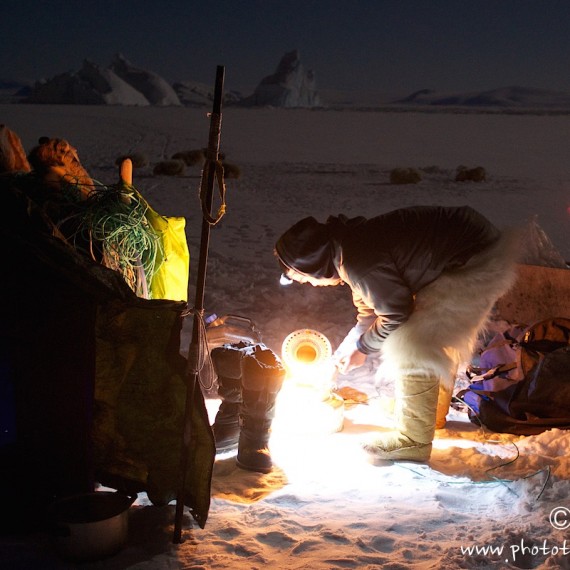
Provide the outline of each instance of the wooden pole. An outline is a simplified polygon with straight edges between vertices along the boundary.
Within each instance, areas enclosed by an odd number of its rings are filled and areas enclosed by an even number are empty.
[[[186,379],[186,398],[184,420],[184,432],[181,459],[180,476],[180,488],[177,496],[173,542],[177,544],[181,543],[182,524],[186,483],[186,476],[190,459],[190,447],[192,431],[192,412],[201,361],[200,328],[203,317],[205,284],[210,233],[210,223],[204,216],[202,223],[200,250],[194,308],[194,315],[192,337],[188,355],[188,365]],[[207,185],[205,195],[201,196],[206,213],[211,214],[213,199],[213,191],[216,174],[216,164],[219,152],[221,129],[221,112],[224,75],[224,66],[218,66],[217,69],[212,113],[210,117],[210,127],[205,169],[202,176],[207,176]]]

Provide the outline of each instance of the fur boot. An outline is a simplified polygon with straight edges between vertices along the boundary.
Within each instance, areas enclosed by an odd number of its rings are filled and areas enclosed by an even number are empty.
[[[256,344],[253,351],[247,352],[242,361],[242,402],[240,410],[240,429],[237,459],[237,465],[244,469],[264,473],[270,472],[273,466],[268,447],[271,425],[275,415],[275,404],[285,376],[285,370],[278,358],[272,351]]]
[[[430,457],[433,437],[435,432],[436,412],[439,390],[439,378],[433,375],[416,372],[400,376],[396,383],[396,431],[383,434],[364,444],[364,450],[374,459],[391,460],[427,461]]]
[[[212,428],[214,435],[217,452],[228,451],[237,447],[240,433],[239,414],[242,400],[241,371],[241,362],[245,350],[252,345],[242,342],[234,344],[227,344],[213,349],[211,353],[212,363],[218,379],[218,392],[221,402]]]
[[[449,410],[452,399],[453,383],[448,383],[440,382],[436,414],[436,429],[442,429],[445,427],[447,414]]]

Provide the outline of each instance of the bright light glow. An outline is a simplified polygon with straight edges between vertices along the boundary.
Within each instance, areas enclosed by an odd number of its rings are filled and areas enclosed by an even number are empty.
[[[320,332],[309,329],[301,329],[290,334],[284,341],[282,347],[282,358],[288,373],[286,383],[296,385],[300,388],[312,389],[323,400],[329,397],[332,386],[332,378],[335,370],[332,361],[332,348],[329,340]]]
[[[338,396],[331,393],[328,398],[324,399],[312,389],[305,387],[301,387],[292,383],[286,383],[279,394],[276,404],[276,413],[272,428],[275,433],[280,434],[286,433],[292,435],[318,435],[334,433],[342,430],[344,421],[344,401]]]
[[[281,274],[280,279],[280,285],[285,286],[291,285],[293,282],[293,280],[288,277],[284,274]]]
[[[432,444],[434,449],[446,450],[456,448],[462,448],[467,449],[471,448],[480,447],[482,443],[469,439],[452,439],[436,438]]]
[[[327,338],[319,332],[309,329],[303,329],[292,333],[285,339],[282,349],[282,358],[287,371],[286,379],[277,399],[274,426],[275,432],[284,431],[290,434],[322,434],[336,432],[342,430],[344,418],[344,400],[332,393],[334,366],[332,362],[332,348]]]

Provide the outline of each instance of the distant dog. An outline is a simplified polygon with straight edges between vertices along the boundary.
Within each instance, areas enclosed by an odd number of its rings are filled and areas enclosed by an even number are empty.
[[[202,150],[189,150],[175,153],[172,157],[172,159],[177,160],[182,160],[187,166],[202,165],[204,164],[206,156],[205,152]]]
[[[416,184],[420,182],[422,178],[420,173],[417,169],[411,168],[394,168],[390,173],[390,184]]]
[[[179,159],[168,160],[162,161],[156,164],[153,169],[153,175],[179,176],[183,175],[185,170],[186,165],[184,161]]]
[[[470,181],[473,182],[482,182],[486,181],[486,172],[484,168],[479,166],[471,169],[464,166],[458,166],[456,173],[455,181],[462,182]]]

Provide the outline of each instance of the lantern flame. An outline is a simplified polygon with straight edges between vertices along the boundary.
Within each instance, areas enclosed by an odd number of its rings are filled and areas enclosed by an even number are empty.
[[[287,373],[283,387],[278,397],[276,418],[277,424],[286,427],[288,432],[305,433],[331,433],[342,429],[343,421],[344,403],[342,399],[332,393],[335,369],[332,359],[332,348],[330,342],[322,333],[309,329],[301,329],[290,334],[285,340],[282,347],[282,357]]]
[[[282,348],[282,359],[288,372],[287,383],[314,390],[323,399],[329,397],[332,386],[332,380],[335,368],[332,363],[332,348],[329,340],[320,332],[309,329],[302,329],[292,333],[284,340]]]

